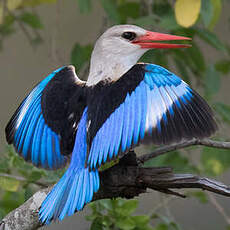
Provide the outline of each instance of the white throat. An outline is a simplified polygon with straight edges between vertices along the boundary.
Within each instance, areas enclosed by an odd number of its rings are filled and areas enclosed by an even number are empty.
[[[88,79],[86,85],[90,86],[94,85],[103,80],[114,81],[118,80],[120,77],[136,64],[139,59],[147,50],[148,49],[142,49],[138,48],[129,53],[127,51],[124,55],[124,48],[115,50],[108,52],[107,48],[106,50],[101,49],[96,45],[92,53],[90,65],[90,69]],[[120,51],[118,50],[122,50],[122,54]]]

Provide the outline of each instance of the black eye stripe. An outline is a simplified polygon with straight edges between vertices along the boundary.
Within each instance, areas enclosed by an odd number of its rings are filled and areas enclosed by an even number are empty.
[[[122,37],[130,41],[134,40],[136,38],[136,34],[133,32],[124,32],[122,35]]]

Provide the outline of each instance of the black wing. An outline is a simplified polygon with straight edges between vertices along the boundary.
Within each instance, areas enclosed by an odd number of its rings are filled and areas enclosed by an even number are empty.
[[[94,87],[94,94],[89,101],[88,112],[89,128],[88,126],[89,145],[90,145],[87,162],[92,169],[111,159],[119,154],[123,154],[143,140],[149,139],[156,144],[169,144],[173,142],[178,142],[184,139],[190,139],[194,137],[203,138],[211,135],[217,128],[211,109],[203,99],[183,81],[174,74],[159,66],[151,64],[137,64],[118,80],[114,82],[101,86],[101,83]]]
[[[35,87],[20,105],[7,125],[5,130],[8,143],[14,145],[17,152],[25,158],[23,159],[30,161],[35,165],[50,169],[56,169],[64,166],[66,162],[66,158],[64,155],[70,154],[73,148],[75,135],[83,110],[86,104],[84,82],[80,81],[77,77],[73,66],[69,66],[60,68],[49,75]]]

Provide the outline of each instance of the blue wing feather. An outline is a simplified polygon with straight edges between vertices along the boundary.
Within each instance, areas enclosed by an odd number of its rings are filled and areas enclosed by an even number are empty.
[[[109,155],[109,159],[112,159],[113,155],[114,155],[116,143],[112,135],[109,135],[109,139],[111,144],[109,146],[109,151],[108,149]],[[117,134],[119,127],[117,124],[117,122],[116,122],[118,118],[115,116],[110,116],[109,119],[110,119],[110,123],[113,124],[111,128],[112,131],[113,129],[114,135],[116,138]],[[106,151],[104,154],[105,155],[104,158],[104,159],[107,158],[107,155]],[[105,159],[104,161],[106,161]]]
[[[109,143],[113,141],[111,138],[112,138],[112,136],[108,134],[111,132],[112,129],[114,132],[115,127],[114,127],[115,125],[113,121],[112,122],[113,116],[112,116],[108,118],[109,122],[107,123],[112,125],[110,127],[108,126],[106,130],[106,132],[107,132],[105,136],[106,136],[106,144],[103,150],[103,162],[106,162],[108,153],[109,151],[109,147],[110,147]],[[113,150],[112,151],[113,153]],[[110,159],[110,156],[109,157]]]
[[[120,148],[122,136],[123,126],[124,118],[123,120],[124,114],[124,104],[120,104],[122,105],[119,108],[119,110],[117,110],[117,114],[112,115],[112,116],[116,116],[117,120],[116,124],[118,128],[118,131],[114,137],[115,145],[115,149],[114,154],[116,157],[118,153]],[[95,154],[97,154],[96,152]]]
[[[128,131],[130,123],[130,108],[131,110],[130,105],[130,96],[131,95],[127,94],[126,99],[124,103],[125,103],[124,111],[124,115],[123,120],[124,120],[122,133],[123,137],[121,140],[121,151],[124,152],[125,152],[125,151],[128,146],[127,142],[129,141],[127,140],[132,138],[133,137],[128,137],[128,135],[132,135],[133,134],[128,132]]]
[[[13,142],[17,152],[22,155],[25,159],[31,161],[34,165],[39,166],[50,169],[55,169],[64,166],[66,161],[65,157],[60,154],[60,143],[59,136],[49,128],[45,122],[44,118],[42,114],[41,103],[41,99],[42,93],[44,89],[50,80],[54,77],[56,73],[63,69],[64,67],[58,69],[49,75],[34,88],[21,104],[6,128],[9,138],[13,135],[12,140],[8,140],[11,144]],[[53,144],[53,139],[55,140],[55,144]]]
[[[144,68],[145,73],[143,79],[131,94],[128,91],[125,99],[107,119],[98,131],[93,139],[88,159],[88,165],[92,168],[99,166],[109,158],[110,159],[120,153],[124,153],[137,144],[147,136],[152,136],[152,141],[158,144],[171,143],[176,140],[179,141],[184,138],[203,137],[208,136],[216,130],[216,125],[210,109],[203,99],[184,82],[178,77],[162,67],[148,63]],[[210,125],[208,131],[203,130],[204,124]],[[110,133],[106,132],[109,127],[113,127]],[[106,133],[106,140],[111,140],[106,142],[103,133]]]
[[[129,125],[128,134],[130,138],[128,138],[127,143],[128,148],[130,148],[132,145],[133,140],[134,136],[134,128],[135,122],[134,124],[135,120],[135,104],[134,100],[130,100],[130,120]],[[132,92],[131,96],[133,94]]]
[[[140,90],[139,88],[141,95],[140,94],[141,100],[141,112],[140,129],[140,139],[141,141],[144,137],[145,131],[146,118],[147,106],[148,103],[147,100],[146,85],[143,80],[137,88],[140,87]],[[132,99],[134,100],[137,98]]]
[[[135,106],[136,104],[135,110],[135,114],[134,131],[133,144],[136,145],[138,143],[140,130],[140,126],[142,118],[141,111],[141,104],[142,106],[140,91],[138,88],[133,92],[133,94],[136,99]]]

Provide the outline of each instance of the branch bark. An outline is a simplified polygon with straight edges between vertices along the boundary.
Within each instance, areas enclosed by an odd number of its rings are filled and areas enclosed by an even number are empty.
[[[205,190],[225,196],[230,196],[230,187],[220,182],[211,179],[190,174],[174,174],[172,168],[166,167],[147,168],[141,166],[138,162],[143,162],[149,159],[176,149],[194,145],[203,145],[220,148],[230,148],[230,143],[224,142],[218,142],[206,139],[208,140],[194,140],[181,143],[156,149],[153,153],[136,158],[135,152],[130,152],[121,159],[118,164],[100,173],[101,184],[100,189],[94,196],[93,201],[108,198],[116,198],[120,197],[127,198],[132,198],[146,192],[147,189],[151,189],[160,192],[185,198],[186,196],[173,189],[196,188]],[[38,213],[41,203],[52,188],[52,186],[35,193],[32,197],[19,207],[7,215],[0,224],[0,230],[27,230],[36,229],[41,226],[38,219]]]

